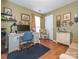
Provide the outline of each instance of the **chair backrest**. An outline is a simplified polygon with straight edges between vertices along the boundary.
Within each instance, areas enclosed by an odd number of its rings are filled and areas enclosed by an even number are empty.
[[[28,32],[30,31],[27,32],[26,31],[22,37],[22,41],[30,41],[32,38],[32,32]]]

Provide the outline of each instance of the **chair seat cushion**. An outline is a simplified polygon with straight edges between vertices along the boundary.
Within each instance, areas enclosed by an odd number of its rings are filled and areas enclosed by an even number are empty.
[[[20,45],[30,43],[32,41],[26,41],[24,42],[19,43],[22,44]]]

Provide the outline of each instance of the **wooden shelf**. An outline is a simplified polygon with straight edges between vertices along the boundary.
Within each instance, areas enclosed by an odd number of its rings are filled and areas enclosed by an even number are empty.
[[[16,22],[16,20],[2,20],[0,21],[10,22],[8,21],[12,22]]]
[[[12,15],[4,13],[1,13],[1,15],[12,16]]]

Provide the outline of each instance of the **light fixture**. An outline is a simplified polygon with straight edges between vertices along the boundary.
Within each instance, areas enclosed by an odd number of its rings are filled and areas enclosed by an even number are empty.
[[[77,24],[78,20],[78,16],[79,15],[75,14],[74,20]]]
[[[38,11],[41,12],[40,8]]]

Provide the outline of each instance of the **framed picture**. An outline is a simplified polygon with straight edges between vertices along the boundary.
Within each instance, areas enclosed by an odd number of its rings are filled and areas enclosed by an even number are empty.
[[[24,25],[28,25],[31,24],[27,21],[22,21],[22,24]]]
[[[30,16],[26,14],[21,14],[21,20],[24,21],[28,21],[29,20],[30,22]]]
[[[4,13],[10,15],[12,15],[12,10],[10,8],[6,8],[5,6],[4,11]]]
[[[56,17],[56,26],[59,27],[60,27],[61,21],[61,16],[59,15],[57,16]]]
[[[66,13],[65,15],[64,13],[64,20],[70,20],[71,18],[71,14],[70,13]]]

